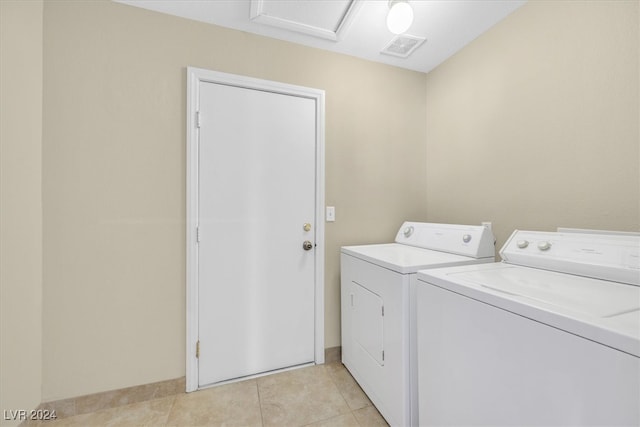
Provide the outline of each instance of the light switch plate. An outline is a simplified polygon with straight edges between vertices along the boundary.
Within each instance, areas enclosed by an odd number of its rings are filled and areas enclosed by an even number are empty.
[[[326,209],[326,221],[329,222],[334,222],[335,220],[335,207],[333,206],[327,206]]]

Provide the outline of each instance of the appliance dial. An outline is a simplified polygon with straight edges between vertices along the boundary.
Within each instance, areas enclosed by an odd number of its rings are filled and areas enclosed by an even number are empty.
[[[526,249],[524,248],[528,247],[529,243],[527,240],[520,240],[518,241],[517,242],[517,247],[521,249]]]
[[[472,237],[471,235],[467,234],[466,233],[463,237],[463,242],[465,243],[469,243],[471,241]]]
[[[551,245],[552,244],[548,241],[542,241],[538,243],[538,249],[542,251],[546,251],[550,249]]]
[[[403,232],[404,236],[408,238],[409,237],[413,234],[414,230],[414,228],[413,226],[409,226],[405,228]]]

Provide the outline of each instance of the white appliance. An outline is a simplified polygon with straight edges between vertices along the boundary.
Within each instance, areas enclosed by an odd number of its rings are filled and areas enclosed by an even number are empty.
[[[417,290],[419,413],[420,425],[489,425],[493,426],[552,425],[640,425],[640,236],[568,230],[564,232],[537,232],[516,230],[500,251],[504,262],[481,265],[419,271]]]
[[[405,222],[398,232],[394,243],[341,247],[342,361],[383,416],[393,426],[408,426],[417,424],[417,403],[414,392],[417,382],[411,366],[415,364],[415,329],[415,295],[416,273],[419,269],[493,262],[495,257],[494,238],[490,229],[484,226],[475,226]]]

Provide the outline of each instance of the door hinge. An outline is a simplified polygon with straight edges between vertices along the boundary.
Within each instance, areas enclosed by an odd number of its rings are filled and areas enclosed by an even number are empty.
[[[196,242],[199,243],[200,241],[200,230],[199,226],[197,227],[196,228]]]
[[[201,127],[201,116],[199,111],[198,110],[195,114],[195,117],[196,127],[199,128]]]
[[[196,358],[199,358],[200,354],[200,341],[198,340],[196,344]]]
[[[384,318],[384,312],[385,314],[384,310],[384,306],[382,306],[381,309],[381,314]]]
[[[384,349],[382,352],[382,361],[386,360],[385,359]]]

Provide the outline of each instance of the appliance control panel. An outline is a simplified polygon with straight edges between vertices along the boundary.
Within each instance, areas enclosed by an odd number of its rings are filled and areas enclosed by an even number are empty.
[[[489,226],[481,226],[412,222],[404,222],[397,233],[395,241],[399,243],[434,250],[478,258],[495,257],[495,239]]]
[[[640,286],[640,235],[622,234],[614,232],[610,234],[603,232],[598,233],[562,232],[547,232],[515,230],[500,251],[503,261],[508,263],[609,280]]]

